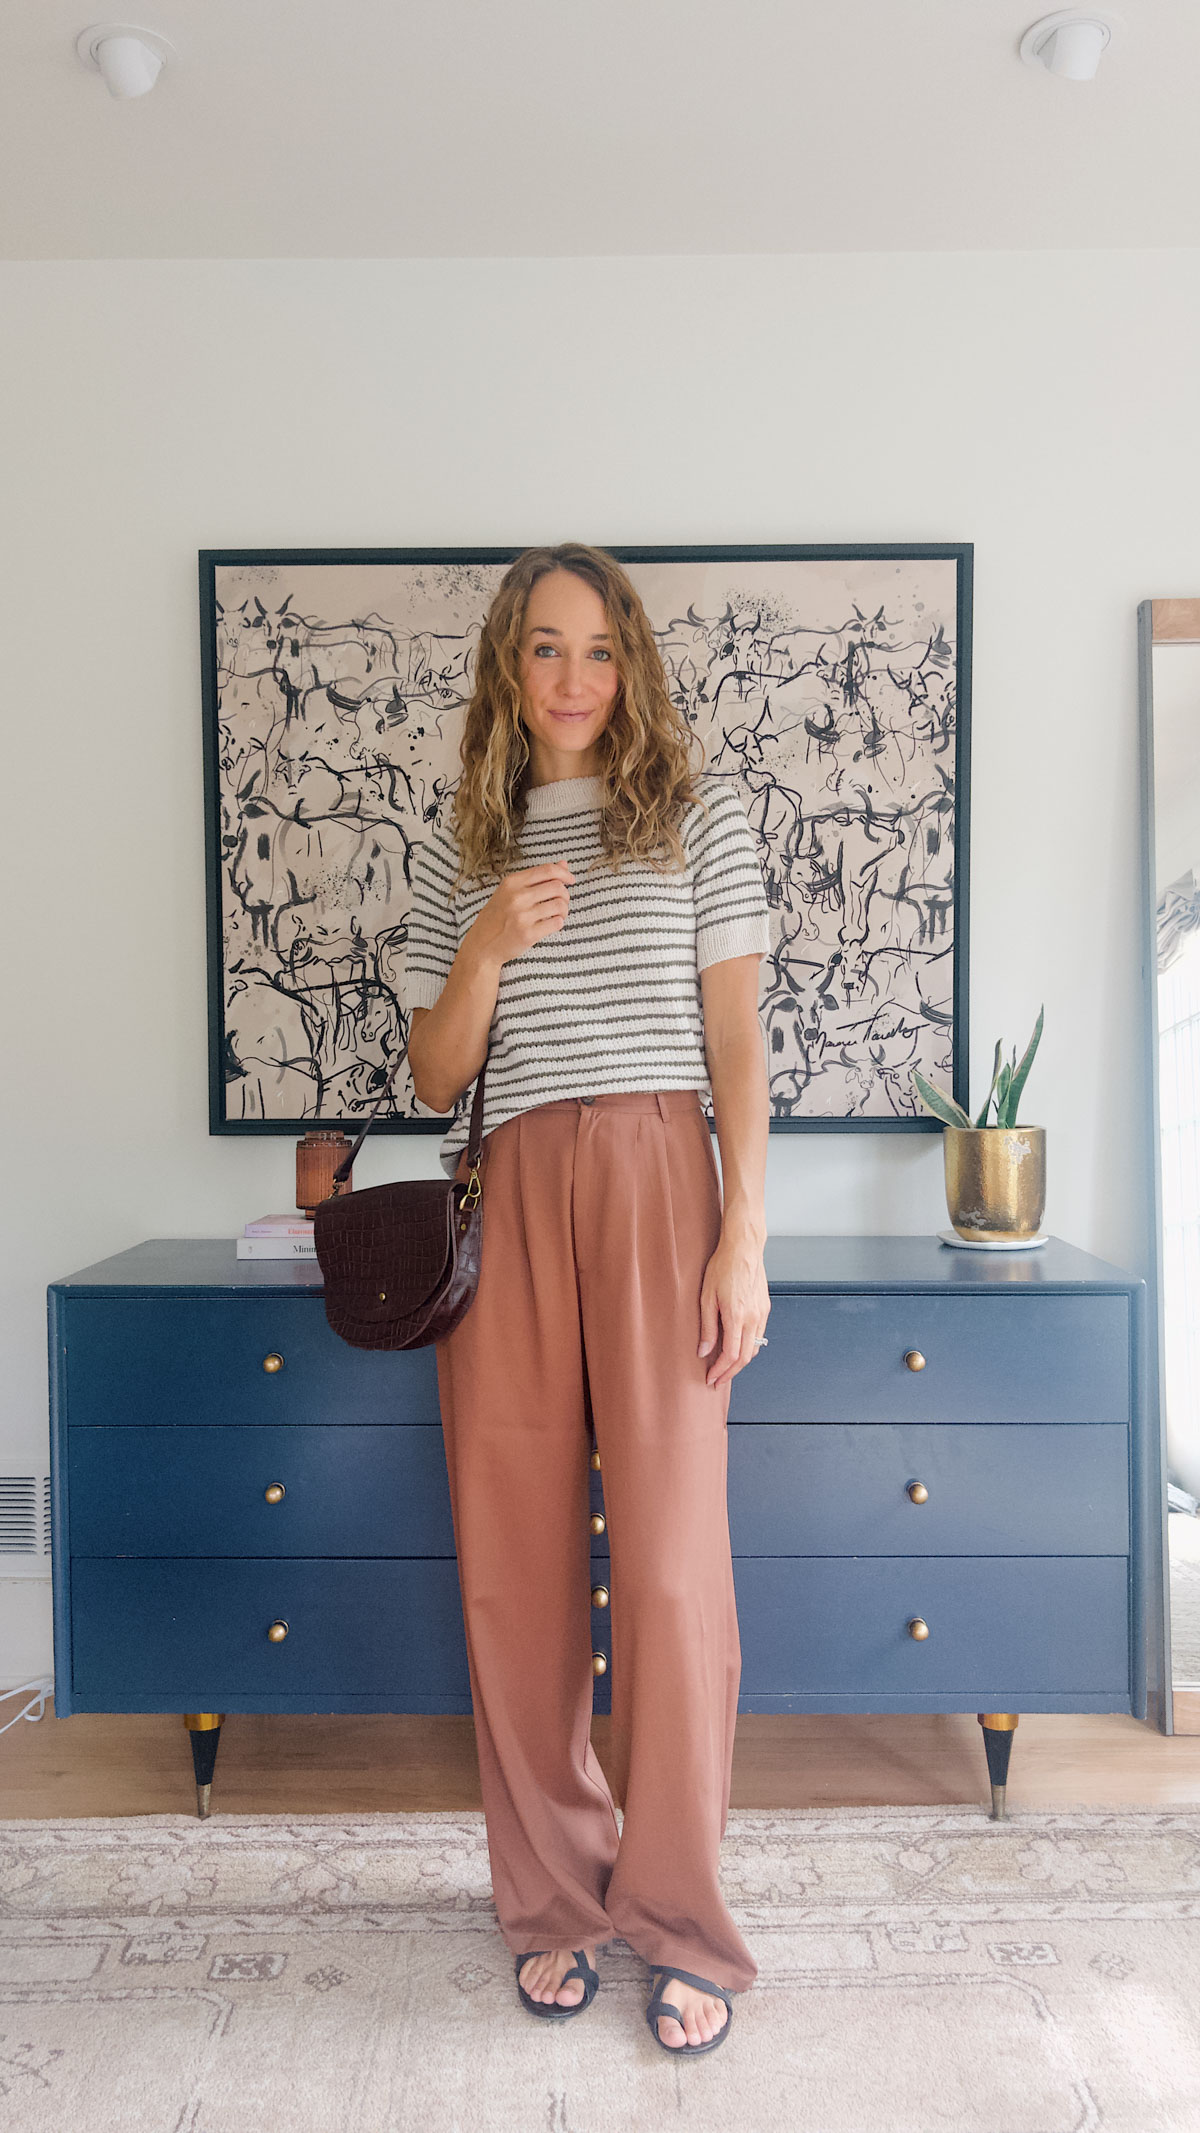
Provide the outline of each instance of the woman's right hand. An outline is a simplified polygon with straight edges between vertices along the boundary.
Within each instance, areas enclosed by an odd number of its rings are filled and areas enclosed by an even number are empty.
[[[479,955],[498,966],[519,955],[550,932],[561,930],[568,916],[570,888],[576,877],[565,859],[513,871],[505,876],[467,932]]]

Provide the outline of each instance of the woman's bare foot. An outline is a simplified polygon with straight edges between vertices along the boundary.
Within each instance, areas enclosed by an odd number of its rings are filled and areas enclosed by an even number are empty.
[[[577,2004],[584,1996],[584,1981],[577,1976],[570,1978],[565,1985],[561,1983],[564,1973],[575,1966],[576,1956],[573,1950],[555,1949],[529,1958],[519,1972],[519,1983],[532,2000],[543,2002],[555,2001],[564,2006]],[[595,1944],[582,1944],[582,1951],[589,1967],[595,1968],[596,1954]]]
[[[672,1976],[667,1976],[663,1982],[662,1997],[678,2007],[684,2018],[682,2026],[674,2017],[662,2015],[657,2018],[657,2033],[661,2041],[672,2049],[680,2050],[685,2043],[698,2045],[710,2041],[725,2025],[729,2017],[729,2010],[724,2001],[712,1995],[706,1994]]]

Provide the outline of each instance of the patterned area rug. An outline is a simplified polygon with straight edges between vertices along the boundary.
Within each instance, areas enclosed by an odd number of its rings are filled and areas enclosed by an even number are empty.
[[[482,1816],[444,1813],[345,1817],[216,1816],[0,1822],[0,2122],[13,2133],[665,2133],[1091,2133],[1195,2133],[1200,2124],[1200,1809],[1022,1812],[997,1825],[980,1809],[741,1811],[731,1815],[722,1859],[726,1897],[761,1967],[757,1985],[736,1997],[729,2041],[699,2062],[675,2062],[654,2045],[644,2021],[646,1968],[620,1939],[600,1950],[601,1994],[578,2020],[545,2026],[521,2009],[492,1907]]]

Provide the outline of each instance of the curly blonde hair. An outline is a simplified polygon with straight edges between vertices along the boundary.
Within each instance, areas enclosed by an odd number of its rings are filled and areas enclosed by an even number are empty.
[[[600,824],[602,860],[615,870],[624,857],[643,859],[658,871],[682,871],[686,863],[678,825],[686,807],[707,804],[693,783],[703,764],[704,746],[670,696],[661,656],[641,599],[622,566],[608,552],[578,543],[526,549],[509,565],[487,613],[477,652],[473,693],[466,711],[460,747],[463,772],[452,801],[451,822],[460,857],[456,882],[499,876],[526,862],[519,851],[530,781],[530,748],[521,715],[520,649],[530,591],[544,575],[565,569],[593,587],[603,601],[619,682],[610,715],[598,739],[605,793]],[[692,746],[700,747],[701,763],[693,773],[688,761]]]

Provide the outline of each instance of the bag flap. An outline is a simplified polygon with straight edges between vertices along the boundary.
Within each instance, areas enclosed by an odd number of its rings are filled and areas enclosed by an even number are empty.
[[[453,1181],[406,1180],[342,1195],[319,1203],[314,1211],[314,1246],[326,1287],[342,1297],[352,1296],[356,1315],[386,1317],[422,1306],[442,1283],[452,1259],[456,1195]]]

